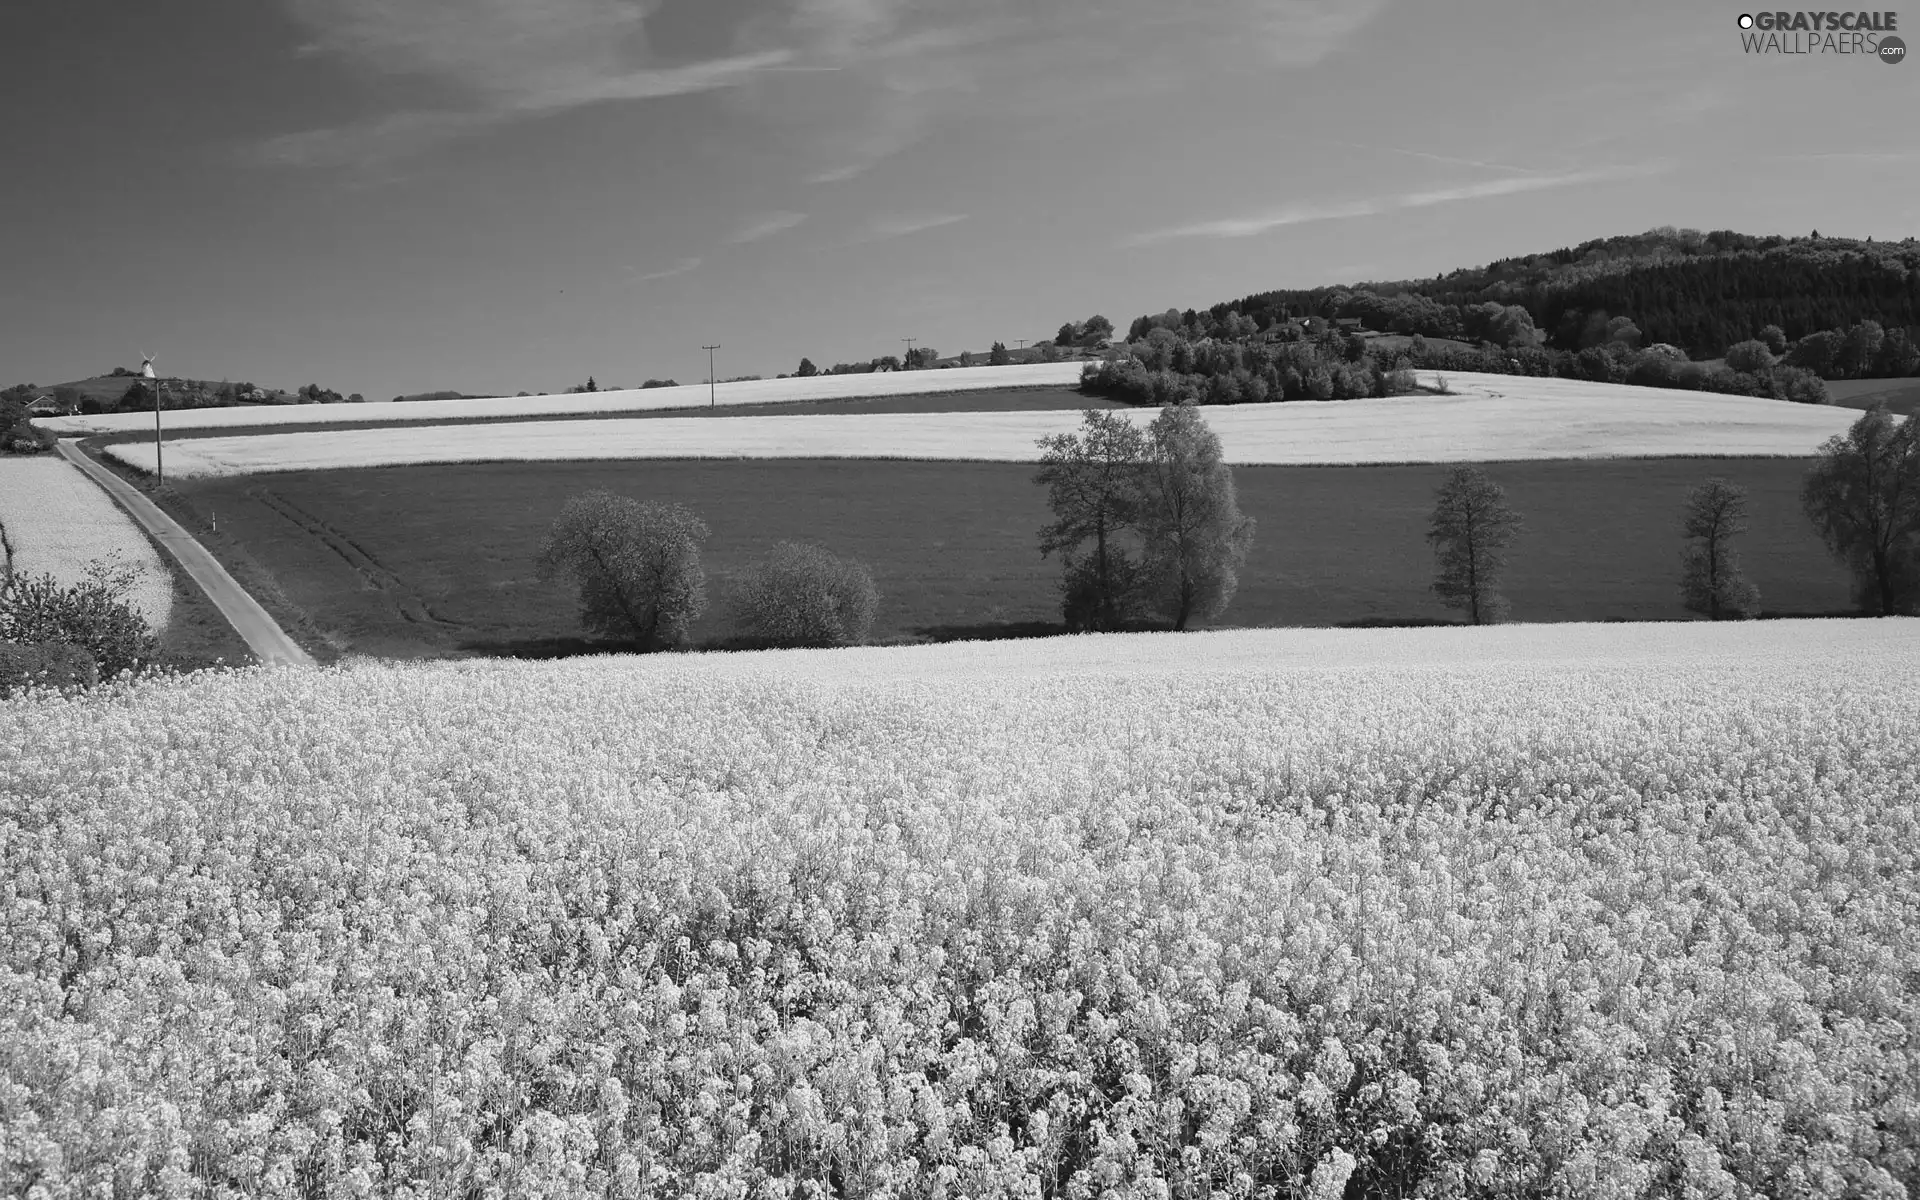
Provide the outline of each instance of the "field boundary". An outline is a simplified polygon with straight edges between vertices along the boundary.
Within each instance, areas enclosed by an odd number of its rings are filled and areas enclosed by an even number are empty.
[[[134,487],[81,452],[73,439],[60,439],[58,452],[108,493],[156,542],[175,558],[262,662],[309,667],[317,664],[190,533]]]

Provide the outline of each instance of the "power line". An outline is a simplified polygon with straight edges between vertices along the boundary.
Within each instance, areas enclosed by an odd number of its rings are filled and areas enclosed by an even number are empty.
[[[906,365],[907,369],[912,369],[914,364],[913,351],[913,343],[919,339],[910,337],[901,339],[907,344],[908,349]]]
[[[721,347],[719,343],[712,345],[705,345],[701,347],[709,352],[710,364],[709,374],[710,392],[710,407],[717,407],[717,384],[714,366],[714,352]]]

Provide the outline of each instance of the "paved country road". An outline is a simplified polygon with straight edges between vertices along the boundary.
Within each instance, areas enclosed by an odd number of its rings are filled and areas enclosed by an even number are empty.
[[[310,667],[317,664],[229,574],[197,540],[135,488],[83,454],[73,439],[60,439],[57,450],[99,484],[185,568],[262,662]]]

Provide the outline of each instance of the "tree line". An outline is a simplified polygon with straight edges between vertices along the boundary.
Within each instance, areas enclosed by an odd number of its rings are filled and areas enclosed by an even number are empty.
[[[1488,305],[1523,308],[1549,347],[1574,352],[1591,342],[1593,325],[1630,314],[1648,342],[1678,346],[1691,358],[1716,358],[1768,325],[1780,327],[1789,341],[1871,320],[1909,332],[1920,327],[1920,243],[1810,237],[1796,238],[1661,228],[1640,235],[1595,240],[1544,254],[1508,259],[1430,279],[1263,292],[1213,306],[1205,316],[1216,324],[1235,311],[1265,328],[1278,321],[1313,316],[1358,319],[1368,330],[1433,338],[1477,340],[1470,310]]]

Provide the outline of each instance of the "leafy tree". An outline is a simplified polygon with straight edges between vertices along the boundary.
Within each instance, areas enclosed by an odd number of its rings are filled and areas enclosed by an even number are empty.
[[[1768,324],[1761,329],[1758,335],[1758,340],[1764,344],[1770,353],[1777,358],[1785,353],[1788,347],[1788,340],[1784,332],[1778,324]]]
[[[818,375],[818,368],[809,358],[803,357],[796,372],[797,377],[808,378]]]
[[[729,603],[735,626],[748,641],[767,646],[822,647],[857,645],[868,640],[879,598],[869,569],[858,562],[836,556],[818,546],[781,541],[766,558],[743,571],[733,582]]]
[[[1114,329],[1112,322],[1102,315],[1095,315],[1079,327],[1079,341],[1082,346],[1089,349],[1097,347],[1100,343],[1111,339]]]
[[[1701,613],[1716,621],[1729,617],[1751,617],[1758,609],[1758,589],[1742,574],[1732,539],[1747,530],[1747,490],[1721,477],[1713,477],[1690,491],[1683,523],[1683,536],[1689,540],[1683,551],[1681,593],[1687,610]]]
[[[1056,334],[1052,344],[1061,347],[1070,347],[1077,341],[1078,331],[1072,322],[1062,324]]]
[[[991,347],[989,355],[989,365],[997,366],[1008,365],[1011,360],[1010,354],[1003,342],[995,341]]]
[[[964,350],[960,355],[958,361],[960,367],[973,367],[976,363],[976,359],[973,353],[969,350]]]
[[[1038,348],[1040,360],[1044,362],[1058,362],[1061,356],[1058,346],[1051,342],[1042,342]]]
[[[1056,518],[1039,532],[1042,558],[1059,551],[1070,557],[1090,539],[1093,543],[1091,555],[1070,561],[1067,594],[1070,626],[1078,613],[1082,629],[1105,630],[1121,628],[1128,616],[1132,593],[1120,584],[1134,580],[1123,551],[1116,543],[1118,534],[1138,523],[1141,504],[1142,467],[1148,456],[1148,439],[1123,413],[1087,409],[1079,434],[1052,434],[1040,439],[1041,465],[1033,480],[1048,489],[1048,503]]]
[[[1225,610],[1237,589],[1238,573],[1251,546],[1256,522],[1239,511],[1231,469],[1223,462],[1220,440],[1206,425],[1196,405],[1183,404],[1164,407],[1147,431],[1148,466],[1143,475],[1137,525],[1142,538],[1148,598],[1175,631],[1184,631],[1193,619],[1212,619]]]
[[[1794,344],[1785,357],[1786,364],[1811,371],[1822,378],[1832,378],[1844,348],[1844,336],[1832,330],[1822,330],[1807,335]]]
[[[1729,347],[1726,354],[1726,365],[1731,370],[1745,372],[1760,372],[1770,370],[1775,364],[1774,355],[1761,340],[1746,340]]]
[[[930,369],[937,365],[939,358],[939,352],[931,346],[914,347],[909,353],[906,365],[908,369]]]
[[[634,642],[645,651],[680,644],[690,624],[705,608],[705,578],[700,559],[700,545],[710,535],[707,525],[684,506],[639,501],[598,490],[571,497],[554,523],[535,563],[542,580],[568,576],[579,584],[582,626],[588,631]]]
[[[1893,417],[1882,402],[1861,416],[1844,435],[1837,435],[1824,444],[1802,487],[1803,507],[1833,555],[1847,565],[1854,577],[1854,601],[1874,616],[1920,612],[1920,421]]]
[[[1454,469],[1438,492],[1428,537],[1438,556],[1438,573],[1432,588],[1449,608],[1465,609],[1472,624],[1498,623],[1506,617],[1510,604],[1496,588],[1506,563],[1506,552],[1522,524],[1507,502],[1502,488],[1477,467],[1463,466]]]
[[[1884,329],[1877,321],[1865,320],[1850,327],[1843,336],[1836,368],[1845,378],[1860,378],[1871,377],[1879,359],[1885,335]]]
[[[1920,350],[1909,331],[1905,327],[1896,326],[1886,331],[1874,375],[1883,378],[1901,378],[1920,374]]]
[[[348,398],[348,402],[357,404],[361,403],[365,403],[364,395],[358,392],[351,394]]]
[[[1620,316],[1611,319],[1607,325],[1605,341],[1612,343],[1619,343],[1629,348],[1634,348],[1638,346],[1643,336],[1642,331],[1631,318]]]

